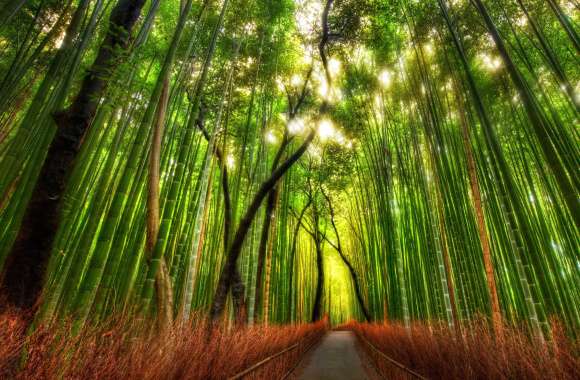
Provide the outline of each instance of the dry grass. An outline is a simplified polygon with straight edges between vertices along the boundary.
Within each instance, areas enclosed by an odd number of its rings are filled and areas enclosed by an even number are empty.
[[[409,331],[399,324],[364,324],[352,323],[347,326],[360,334],[386,355],[429,379],[552,379],[565,380],[580,379],[579,341],[571,342],[558,327],[554,328],[553,339],[545,345],[528,337],[524,332],[517,329],[507,329],[502,339],[496,340],[485,323],[474,323],[462,337],[456,339],[454,333],[444,326],[430,327],[425,324],[415,323]],[[410,378],[403,371],[398,369],[361,342],[361,346],[373,360],[380,372],[388,379],[403,379]]]
[[[244,379],[278,379],[288,372],[300,359],[306,349],[326,332],[326,322],[311,325],[238,328],[239,329],[209,328],[205,321],[197,320],[184,328],[176,328],[168,334],[152,336],[137,333],[130,323],[118,322],[83,330],[79,335],[71,334],[70,323],[57,328],[41,328],[26,338],[24,318],[16,313],[6,312],[0,316],[0,378],[25,379],[226,379],[299,342],[300,346],[271,361]],[[462,338],[458,338],[446,327],[414,323],[410,331],[397,324],[364,324],[352,323],[343,327],[362,335],[386,355],[430,379],[580,379],[579,342],[567,339],[559,328],[554,328],[553,339],[545,345],[531,339],[523,332],[516,329],[507,329],[502,339],[496,340],[484,323],[473,323]],[[409,378],[403,373],[364,344],[360,347],[365,350],[385,378],[394,379]]]
[[[277,327],[256,327],[236,329],[209,328],[205,322],[197,321],[184,328],[176,328],[170,333],[150,337],[143,334],[138,334],[126,323],[109,323],[107,328],[103,327],[86,329],[78,335],[71,334],[71,327],[41,328],[26,339],[24,334],[25,324],[21,318],[13,313],[0,314],[0,378],[31,379],[225,379],[238,373],[258,362],[300,341],[298,347],[269,362],[246,378],[255,379],[271,379],[280,378],[296,364],[307,347],[326,332],[326,322],[308,325]],[[23,361],[23,352],[28,354]]]

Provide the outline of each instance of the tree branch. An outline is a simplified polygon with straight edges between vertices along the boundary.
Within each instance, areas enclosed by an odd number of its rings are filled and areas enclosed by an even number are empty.
[[[231,197],[229,186],[229,179],[227,164],[222,150],[215,143],[213,151],[219,162],[220,169],[222,173],[221,180],[222,189],[224,197],[224,249],[227,250],[229,245],[231,226],[233,217]],[[209,144],[211,137],[205,126],[205,116],[204,107],[200,107],[200,113],[198,118],[195,124]]]
[[[303,222],[303,218],[304,214],[308,207],[304,208],[300,214],[300,215],[291,207],[290,206],[290,210],[292,214],[297,221],[298,225],[302,227],[306,232],[314,238],[316,238],[316,236],[312,229]],[[310,199],[307,205],[308,206],[313,202]]]
[[[354,268],[343,252],[338,231],[335,220],[335,215],[334,210],[331,199],[326,193],[321,186],[321,192],[326,200],[329,207],[330,217],[331,224],[335,235],[337,240],[337,245],[333,244],[325,235],[324,238],[339,254],[341,258],[347,267],[352,277],[355,289],[356,296],[366,320],[370,322],[370,314],[365,305],[363,299],[357,275]]]

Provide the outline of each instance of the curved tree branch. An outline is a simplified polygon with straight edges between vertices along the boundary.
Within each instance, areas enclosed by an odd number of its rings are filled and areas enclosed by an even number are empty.
[[[371,320],[369,312],[364,302],[357,275],[355,269],[347,258],[343,251],[338,230],[336,225],[334,209],[330,198],[321,187],[321,192],[326,200],[329,207],[331,224],[337,241],[336,245],[333,243],[325,236],[325,240],[338,252],[340,257],[347,267],[349,271],[352,278],[355,289],[355,293],[358,301],[361,307],[361,309],[367,322]]]

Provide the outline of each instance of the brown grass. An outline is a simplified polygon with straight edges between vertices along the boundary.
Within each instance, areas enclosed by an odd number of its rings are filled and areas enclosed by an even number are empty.
[[[579,341],[569,341],[555,323],[552,340],[544,344],[530,338],[520,329],[507,329],[502,339],[496,339],[485,323],[479,322],[472,324],[462,337],[456,338],[453,332],[447,326],[430,326],[420,323],[414,323],[409,332],[404,326],[397,324],[364,324],[352,323],[347,326],[364,337],[386,355],[429,379],[552,379],[565,380],[580,379]],[[382,375],[389,379],[402,379],[411,378],[403,371],[399,369],[361,342],[360,346],[370,357]]]
[[[140,334],[127,322],[110,322],[103,326],[84,329],[80,334],[72,334],[70,324],[65,323],[59,328],[40,328],[26,338],[24,317],[16,313],[6,312],[0,315],[0,379],[226,379],[299,342],[298,347],[272,360],[244,379],[279,379],[295,366],[308,347],[325,333],[327,327],[325,322],[310,325],[257,327],[230,329],[219,327],[209,328],[206,322],[199,319],[187,326],[162,335]],[[506,329],[503,339],[496,340],[485,323],[472,323],[460,339],[445,326],[432,326],[415,322],[409,331],[399,324],[366,324],[352,323],[342,327],[353,330],[364,337],[386,355],[430,379],[580,379],[579,342],[569,340],[555,323],[551,341],[544,345],[517,329]],[[410,378],[362,342],[359,346],[365,351],[384,377],[390,379]]]
[[[138,335],[128,323],[108,323],[106,327],[86,329],[77,335],[71,333],[70,323],[58,328],[41,328],[25,339],[25,324],[22,318],[13,313],[0,314],[0,378],[29,379],[216,379],[226,379],[250,367],[254,364],[299,342],[298,347],[269,362],[246,378],[251,379],[279,379],[295,365],[309,345],[323,335],[326,330],[325,321],[317,324],[279,327],[256,327],[229,329],[219,327],[211,328],[204,322],[199,320],[184,328],[175,328],[172,332],[159,336]],[[27,353],[24,361],[23,352]]]

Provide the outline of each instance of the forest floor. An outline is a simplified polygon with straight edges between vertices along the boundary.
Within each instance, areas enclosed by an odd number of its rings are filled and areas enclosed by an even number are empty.
[[[445,324],[415,322],[409,327],[396,323],[351,323],[330,330],[327,320],[312,324],[273,326],[240,326],[211,324],[202,317],[190,320],[190,324],[176,326],[170,331],[155,334],[127,319],[99,325],[87,325],[78,332],[73,332],[73,325],[65,321],[49,326],[39,326],[33,333],[27,332],[26,317],[16,311],[0,314],[0,379],[31,380],[41,379],[84,380],[166,380],[223,380],[233,378],[248,380],[296,379],[301,380],[342,380],[409,379],[411,370],[420,378],[454,380],[475,379],[580,380],[580,342],[575,331],[566,332],[555,320],[548,340],[539,341],[520,328],[507,326],[500,337],[496,337],[485,322],[472,321],[463,328],[460,337]]]
[[[308,355],[305,358],[299,369],[299,380],[370,380],[378,377],[366,363],[368,362],[361,351],[356,348],[357,339],[355,334],[351,331],[330,331],[322,340],[320,344]]]
[[[46,379],[79,380],[137,380],[224,380],[237,376],[246,380],[261,380],[280,379],[293,370],[309,348],[328,332],[325,320],[315,324],[280,326],[250,326],[237,329],[233,326],[211,325],[203,319],[192,319],[189,324],[177,326],[170,331],[155,334],[135,324],[133,320],[112,321],[98,326],[86,326],[77,333],[73,333],[73,326],[66,321],[50,326],[40,326],[32,333],[27,333],[27,319],[16,311],[0,313],[0,379],[29,380]],[[269,360],[281,352],[285,353],[277,360]],[[248,374],[238,376],[251,368]]]

